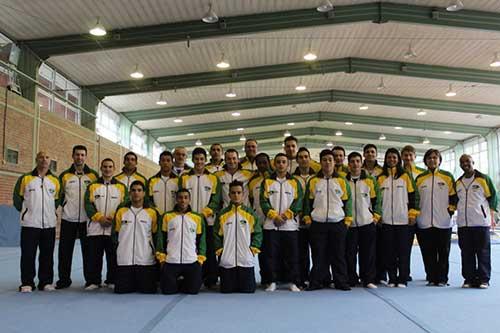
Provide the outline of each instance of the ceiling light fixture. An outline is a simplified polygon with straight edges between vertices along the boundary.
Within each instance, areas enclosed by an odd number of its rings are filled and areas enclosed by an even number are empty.
[[[336,131],[335,135],[337,136],[341,136],[344,134],[339,130],[337,131]]]
[[[354,124],[351,122],[345,122],[344,124],[348,126],[350,126]]]
[[[293,126],[296,124],[293,122],[291,122],[286,124],[289,126]]]
[[[292,135],[291,134],[288,130],[284,132],[284,137],[288,137]]]
[[[377,90],[380,90],[378,91],[386,89],[386,86],[385,86],[383,77],[381,77],[380,80],[380,82],[378,86],[377,85]]]
[[[394,128],[394,129],[399,130],[403,129],[403,127],[397,126],[395,127]]]
[[[423,110],[421,110],[417,112],[417,116],[423,116],[427,115],[427,112],[422,109]]]
[[[379,139],[380,140],[386,140],[386,138],[384,134],[380,134]]]
[[[187,136],[194,136],[194,133],[188,133]]]
[[[198,139],[195,143],[196,146],[202,146],[202,143],[200,139]]]
[[[403,56],[405,59],[409,59],[416,58],[417,56],[416,52],[413,49],[412,43],[410,43],[408,49],[404,54]]]
[[[233,98],[237,96],[237,95],[234,91],[232,87],[230,87],[229,91],[224,95],[229,98]]]
[[[144,75],[139,69],[138,64],[136,64],[135,67],[134,71],[130,74],[130,78],[131,77],[135,79],[141,79],[145,76]]]
[[[302,79],[301,78],[298,84],[295,88],[295,90],[299,91],[303,91],[306,90],[306,86],[302,83]]]
[[[219,20],[219,19],[213,8],[212,4],[210,2],[208,10],[204,16],[203,15],[202,21],[209,24],[217,23]]]
[[[365,104],[361,104],[359,107],[359,110],[368,110],[369,107]]]
[[[104,36],[108,33],[107,32],[103,25],[100,23],[100,19],[101,18],[97,17],[97,21],[95,26],[91,29],[89,31],[90,34],[94,36],[100,36],[98,37]]]
[[[334,144],[331,142],[329,142],[325,144],[327,145],[325,146],[329,147],[333,147]]]
[[[243,135],[242,134],[239,140],[242,141],[246,141],[246,137]]]
[[[453,90],[453,88],[452,84],[449,85],[449,89],[446,93],[445,96],[450,97],[454,97],[458,94]]]
[[[238,112],[234,112],[230,114],[234,117],[239,117],[241,114]]]
[[[460,0],[454,0],[449,3],[449,4],[446,8],[447,11],[454,12],[462,10],[464,7],[464,5],[462,1]]]
[[[500,61],[499,54],[497,51],[494,55],[493,61],[491,62],[489,66],[492,67],[497,68],[495,67],[500,67]]]
[[[422,144],[426,144],[424,145],[430,144],[430,140],[428,138],[424,138],[422,142]]]
[[[312,40],[310,40],[308,51],[304,56],[303,55],[304,60],[309,61],[313,61],[317,59],[317,55],[312,51]]]
[[[243,131],[245,129],[243,128],[238,128],[235,130],[239,131]]]
[[[444,133],[450,135],[448,134],[452,134],[452,132],[450,131],[444,131]]]
[[[324,0],[316,9],[318,12],[325,13],[332,11],[335,8],[330,0]]]
[[[179,118],[175,118],[174,121],[174,123],[182,123],[183,121],[183,120]]]
[[[217,67],[221,69],[226,69],[230,67],[230,65],[227,59],[225,59],[225,55],[222,52],[220,61],[216,64],[216,68]]]
[[[163,93],[161,93],[159,98],[156,102],[157,105],[163,105],[161,106],[167,105],[167,102],[163,95]]]

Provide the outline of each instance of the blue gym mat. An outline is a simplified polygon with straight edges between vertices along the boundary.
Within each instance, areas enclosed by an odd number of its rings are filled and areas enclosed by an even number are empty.
[[[30,294],[23,294],[16,292],[19,285],[19,248],[0,248],[0,333],[19,332],[179,332],[188,333],[233,332],[385,332],[443,332],[493,332],[497,330],[496,314],[499,310],[500,248],[497,244],[492,245],[492,258],[493,262],[492,285],[489,290],[461,289],[460,260],[458,247],[453,243],[450,261],[450,286],[445,288],[425,287],[423,267],[418,246],[413,247],[412,268],[413,282],[405,289],[381,287],[375,290],[359,288],[346,292],[329,289],[311,292],[291,293],[285,287],[273,293],[267,293],[261,290],[252,295],[233,294],[223,295],[213,291],[201,291],[199,295],[192,296],[178,295],[174,296],[133,294],[129,295],[116,295],[106,288],[91,292],[83,291],[82,265],[78,244],[76,248],[73,272],[73,286],[69,289],[50,293],[37,291]]]

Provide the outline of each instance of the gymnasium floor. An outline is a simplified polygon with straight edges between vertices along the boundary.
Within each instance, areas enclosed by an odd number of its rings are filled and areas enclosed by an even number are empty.
[[[80,256],[74,264],[73,285],[69,290],[52,292],[35,292],[31,294],[21,294],[17,292],[19,273],[19,248],[0,248],[0,333],[19,332],[186,332],[253,332],[388,332],[495,332],[498,328],[498,316],[500,306],[500,242],[492,241],[492,285],[489,290],[461,289],[460,262],[458,245],[454,242],[450,259],[450,288],[425,287],[419,248],[414,246],[412,262],[412,273],[414,280],[407,289],[381,287],[373,292],[359,287],[350,292],[330,290],[296,293],[280,290],[271,294],[260,290],[254,295],[222,295],[215,292],[203,291],[197,296],[138,295],[115,295],[109,290],[103,289],[93,292],[84,292]]]

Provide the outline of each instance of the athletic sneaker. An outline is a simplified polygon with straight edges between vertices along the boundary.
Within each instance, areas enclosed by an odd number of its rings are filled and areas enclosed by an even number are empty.
[[[43,289],[45,291],[51,292],[56,290],[57,289],[53,286],[55,285],[49,284],[48,284],[44,286]]]
[[[434,286],[436,285],[432,282],[427,282],[426,285],[426,286],[430,287],[428,286]]]
[[[446,287],[447,285],[447,283],[441,282],[440,282],[436,284],[436,286],[441,287]]]
[[[488,283],[484,282],[480,284],[479,287],[481,289],[488,289],[489,285]]]
[[[403,283],[400,283],[396,286],[399,288],[407,288],[407,285]]]
[[[330,283],[329,286],[329,288],[334,289],[335,289],[335,284],[334,283]]]
[[[377,289],[378,287],[374,284],[372,283],[368,283],[366,286],[366,288],[371,289]]]
[[[395,288],[396,286],[396,284],[394,283],[389,283],[388,282],[387,287],[391,288]]]
[[[91,284],[86,287],[85,288],[86,291],[92,291],[100,288],[100,286],[95,284]]]
[[[277,287],[276,283],[273,282],[269,284],[269,286],[264,290],[267,292],[274,292],[277,288]]]
[[[106,287],[109,289],[110,289],[114,290],[115,286],[114,284],[110,283],[105,285],[107,286]]]
[[[462,286],[462,288],[471,288],[471,284],[467,283],[464,282]]]
[[[301,291],[297,286],[296,284],[292,283],[289,286],[289,290],[293,292],[299,292]]]
[[[26,285],[25,286],[21,286],[19,289],[20,292],[23,293],[31,293],[33,290],[32,286]]]

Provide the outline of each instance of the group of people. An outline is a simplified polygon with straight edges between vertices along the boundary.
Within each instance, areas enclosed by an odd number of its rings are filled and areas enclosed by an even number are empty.
[[[377,147],[372,144],[365,145],[362,153],[352,152],[347,156],[342,146],[321,150],[318,163],[312,159],[307,148],[298,146],[298,139],[290,135],[284,139],[284,152],[272,157],[259,151],[257,141],[249,138],[245,143],[245,156],[240,159],[238,151],[213,144],[210,148],[208,162],[206,149],[199,147],[192,151],[193,168],[186,164],[187,150],[182,147],[160,153],[158,173],[148,180],[137,171],[137,155],[132,152],[125,153],[122,172],[115,176],[115,162],[108,157],[100,162],[100,175],[86,165],[87,150],[85,146],[74,146],[72,154],[73,164],[57,178],[49,171],[50,158],[46,152],[37,153],[35,170],[20,177],[14,189],[14,205],[21,213],[21,292],[31,292],[35,288],[36,256],[38,250],[38,289],[48,291],[68,288],[71,284],[72,261],[76,238],[80,238],[86,291],[108,286],[116,293],[156,293],[159,288],[163,294],[185,293],[197,294],[203,284],[210,290],[219,286],[221,293],[241,292],[250,294],[256,290],[254,266],[258,255],[261,283],[267,292],[272,292],[285,282],[290,291],[315,290],[328,287],[346,291],[357,285],[372,289],[383,283],[390,287],[405,288],[410,280],[410,261],[415,235],[420,245],[428,286],[448,286],[452,217],[455,213],[462,261],[463,288],[488,288],[491,273],[489,231],[497,205],[497,192],[490,178],[476,170],[471,155],[462,155],[459,162],[464,174],[456,181],[451,173],[440,169],[441,155],[437,149],[429,149],[424,156],[425,170],[415,166],[415,149],[411,146],[404,147],[401,152],[394,148],[387,149],[382,167],[377,161]],[[53,257],[56,235],[56,210],[60,204],[62,208],[58,253],[58,281],[53,285]],[[108,271],[103,282],[102,274],[104,254]]]

